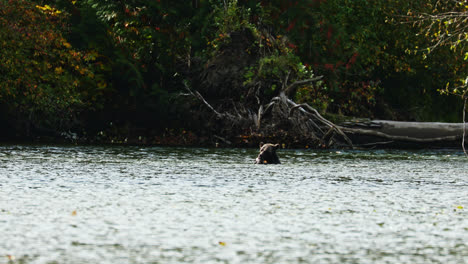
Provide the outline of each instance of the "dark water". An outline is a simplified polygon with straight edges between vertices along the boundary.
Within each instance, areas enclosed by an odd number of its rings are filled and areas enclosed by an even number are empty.
[[[0,146],[0,263],[280,263],[468,263],[468,160],[461,152],[441,151],[434,152],[382,151],[327,151],[279,150],[281,165],[253,165],[257,150],[230,149],[49,146],[9,146]]]

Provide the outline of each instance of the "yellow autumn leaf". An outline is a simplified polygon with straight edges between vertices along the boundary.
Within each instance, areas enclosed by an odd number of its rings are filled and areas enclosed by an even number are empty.
[[[107,87],[107,83],[105,82],[99,82],[98,84],[98,88],[102,89]]]
[[[62,67],[56,67],[55,69],[55,73],[58,74],[64,73],[62,72],[64,71]]]

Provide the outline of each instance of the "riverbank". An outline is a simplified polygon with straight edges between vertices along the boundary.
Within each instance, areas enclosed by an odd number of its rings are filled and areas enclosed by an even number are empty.
[[[352,148],[365,149],[373,148],[390,149],[428,149],[461,148],[464,123],[416,122],[408,122],[381,120],[355,120],[342,122],[337,127],[342,130],[351,141],[352,145],[332,143],[324,144],[324,140],[319,141],[315,138],[279,129],[275,133],[267,134],[249,132],[227,135],[204,132],[197,132],[181,129],[166,129],[162,131],[146,129],[129,129],[121,130],[115,127],[93,133],[84,133],[64,132],[58,135],[43,135],[34,137],[10,138],[0,138],[3,142],[62,144],[73,144],[88,145],[92,144],[107,145],[176,146],[188,147],[257,148],[261,142],[279,143],[282,148],[309,149],[341,148],[348,149]],[[334,141],[333,136],[327,141]]]

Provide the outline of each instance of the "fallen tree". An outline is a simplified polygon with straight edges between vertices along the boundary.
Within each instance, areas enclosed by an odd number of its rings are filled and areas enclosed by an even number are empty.
[[[224,122],[229,123],[231,128],[248,125],[252,135],[278,135],[279,131],[288,134],[289,138],[308,145],[323,148],[354,148],[383,147],[410,147],[414,148],[453,147],[459,146],[464,136],[465,123],[414,122],[408,122],[381,120],[356,120],[344,122],[337,125],[323,117],[316,109],[307,104],[298,104],[288,97],[282,92],[265,104],[259,104],[258,109],[249,109],[244,106],[240,112],[238,106],[234,113],[227,111],[219,112],[209,103],[203,97],[200,93],[187,87],[188,91],[202,102],[216,117]],[[228,140],[229,135],[215,136],[221,138],[226,142],[234,142],[235,140]],[[244,117],[239,112],[250,113]],[[236,134],[231,132],[231,137]]]
[[[213,51],[213,56],[205,62],[190,62],[183,82],[187,95],[196,99],[189,108],[193,117],[193,125],[202,126],[211,133],[210,137],[223,144],[234,145],[240,141],[252,146],[266,140],[276,143],[284,143],[291,147],[309,146],[315,148],[403,147],[452,147],[463,138],[463,124],[423,123],[384,121],[353,121],[336,124],[323,117],[317,109],[306,103],[297,103],[293,99],[298,89],[305,86],[313,87],[323,77],[315,75],[301,64],[299,59],[286,47],[287,39],[272,35],[267,29],[254,31],[244,28],[222,36],[230,40],[223,43],[219,48]],[[198,68],[190,65],[204,65]]]
[[[408,147],[452,147],[459,146],[464,137],[465,123],[450,123],[428,122],[410,122],[379,120],[374,120],[372,121],[362,121],[346,122],[341,125],[342,130],[350,136],[357,145],[364,146],[370,146],[385,145],[397,147],[399,146]]]

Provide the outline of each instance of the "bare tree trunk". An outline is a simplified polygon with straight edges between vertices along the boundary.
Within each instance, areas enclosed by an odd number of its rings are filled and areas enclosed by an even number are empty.
[[[460,140],[464,141],[464,124],[460,123],[419,122],[408,122],[379,120],[373,120],[375,121],[361,122],[344,122],[340,127],[345,133],[353,137],[354,141],[368,145],[374,144],[405,143],[410,143],[421,144],[425,146],[432,144],[440,144],[446,143],[447,147]]]

